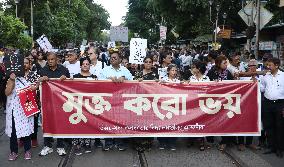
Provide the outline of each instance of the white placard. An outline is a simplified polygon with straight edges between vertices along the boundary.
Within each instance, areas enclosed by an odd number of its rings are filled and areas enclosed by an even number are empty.
[[[167,29],[168,28],[164,26],[160,26],[160,39],[162,40],[166,40]]]
[[[112,48],[116,48],[114,47],[116,46],[114,41],[110,41],[109,43],[108,41],[108,48],[107,46],[108,49]]]
[[[86,46],[87,44],[87,40],[83,39],[81,45],[82,45]]]
[[[52,46],[49,41],[47,37],[44,35],[41,36],[41,37],[36,40],[39,45],[40,45],[41,49],[45,52],[51,52],[52,50]]]
[[[147,39],[136,38],[132,38],[130,42],[130,53],[129,62],[132,63],[139,64],[143,64],[143,61],[146,56],[147,44]]]
[[[81,45],[80,47],[80,51],[83,52],[85,51],[86,47],[85,45]]]
[[[110,29],[110,40],[113,41],[117,41],[128,42],[128,27],[116,26],[111,26]]]
[[[160,80],[161,80],[166,77],[168,76],[167,68],[158,68],[159,81]]]

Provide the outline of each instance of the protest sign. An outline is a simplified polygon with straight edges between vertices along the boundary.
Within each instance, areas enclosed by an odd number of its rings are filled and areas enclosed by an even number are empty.
[[[130,42],[130,53],[129,62],[132,63],[139,64],[143,64],[143,61],[146,56],[147,44],[147,39],[136,38],[132,38]]]

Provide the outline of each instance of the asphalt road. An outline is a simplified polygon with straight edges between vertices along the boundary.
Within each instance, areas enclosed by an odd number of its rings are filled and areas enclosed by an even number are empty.
[[[152,150],[139,153],[130,147],[130,148],[123,152],[120,152],[116,149],[105,152],[101,151],[101,149],[94,149],[92,153],[79,156],[74,155],[74,150],[71,146],[67,146],[68,153],[67,156],[59,157],[56,152],[43,157],[38,156],[43,144],[41,129],[38,135],[40,146],[32,149],[32,160],[24,160],[23,155],[23,147],[19,151],[19,156],[17,160],[13,162],[9,162],[7,159],[9,151],[9,139],[5,133],[4,135],[5,115],[2,110],[0,113],[0,167],[56,167],[90,167],[88,166],[97,167],[190,167],[203,167],[207,166],[214,167],[233,167],[237,166],[246,167],[284,167],[284,158],[280,159],[273,155],[265,155],[261,154],[266,150],[252,151],[248,149],[241,152],[234,147],[228,148],[226,152],[221,152],[215,147],[201,152],[196,145],[189,148],[186,147],[186,138],[179,138],[176,151],[164,150],[160,150],[156,147],[159,143],[155,142]]]

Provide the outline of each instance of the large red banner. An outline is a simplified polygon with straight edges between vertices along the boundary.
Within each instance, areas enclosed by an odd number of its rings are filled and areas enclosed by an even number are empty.
[[[41,87],[41,96],[43,120],[43,128],[44,136],[61,137],[86,137],[90,138],[95,137],[159,137],[163,136],[174,137],[213,136],[255,136],[260,135],[260,96],[257,82],[250,81],[232,82],[215,82],[180,84],[162,84],[155,82],[135,82],[115,83],[107,81],[97,81],[81,80],[65,81],[51,80],[53,81],[44,82]]]

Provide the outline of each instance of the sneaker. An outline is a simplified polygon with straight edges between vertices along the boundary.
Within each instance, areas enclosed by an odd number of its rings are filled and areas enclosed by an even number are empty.
[[[37,139],[32,139],[32,147],[34,148],[38,147],[38,143]]]
[[[83,154],[82,149],[80,145],[76,145],[75,148],[75,153],[74,151],[75,155],[79,156]]]
[[[119,151],[125,151],[126,149],[127,148],[123,145],[118,145],[117,147]]]
[[[39,156],[44,156],[48,155],[48,154],[53,152],[53,149],[47,146],[45,146],[41,151],[39,154]]]
[[[175,144],[171,144],[170,147],[171,152],[172,151],[176,151],[177,149],[176,145]]]
[[[160,144],[159,146],[159,150],[164,150],[166,146],[164,144]]]
[[[100,141],[95,141],[94,144],[95,147],[98,148],[102,148],[103,146],[102,142]]]
[[[30,151],[26,151],[24,155],[24,159],[27,160],[31,160],[31,158],[32,156]]]
[[[63,156],[66,155],[66,152],[64,148],[57,148],[57,152],[59,156]]]
[[[86,144],[84,147],[85,151],[85,153],[91,153],[92,152],[91,145],[90,144]]]
[[[176,146],[171,146],[170,149],[172,151],[176,151]]]
[[[9,154],[8,160],[11,161],[15,161],[17,159],[18,155],[17,153],[13,152]]]
[[[112,146],[110,145],[106,145],[101,149],[104,151],[109,151]]]

